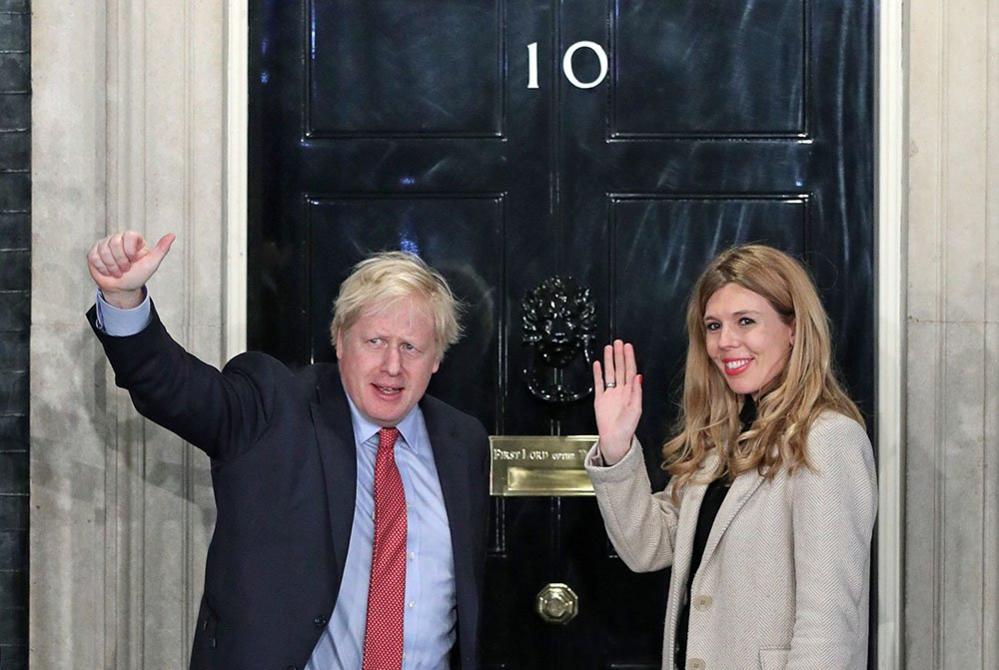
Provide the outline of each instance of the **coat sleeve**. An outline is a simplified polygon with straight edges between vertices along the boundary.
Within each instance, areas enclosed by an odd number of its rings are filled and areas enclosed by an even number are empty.
[[[274,408],[278,377],[289,372],[281,363],[263,354],[243,354],[230,361],[221,372],[190,354],[168,335],[153,306],[149,325],[137,334],[123,337],[109,336],[96,326],[96,309],[92,307],[87,316],[114,370],[116,385],[128,391],[139,413],[183,438],[217,460],[230,459],[249,447],[263,431]]]
[[[662,492],[652,493],[640,443],[635,438],[625,456],[613,466],[603,467],[592,464],[598,448],[596,443],[587,456],[585,466],[592,482],[608,535],[618,554],[629,568],[636,572],[656,571],[672,565],[679,511],[670,498],[672,483]]]
[[[787,668],[865,668],[867,661],[868,608],[870,571],[870,546],[877,505],[877,481],[871,445],[863,427],[847,417],[837,414],[821,416],[813,426],[808,439],[807,457],[811,466],[800,469],[792,476],[791,487],[795,584],[795,619]]]

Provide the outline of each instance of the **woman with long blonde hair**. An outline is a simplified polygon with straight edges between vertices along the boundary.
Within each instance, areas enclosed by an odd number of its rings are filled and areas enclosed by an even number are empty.
[[[594,362],[595,412],[600,439],[586,461],[607,531],[620,557],[634,572],[672,568],[664,636],[663,668],[689,669],[866,668],[871,534],[876,513],[876,478],[873,455],[860,412],[838,384],[833,368],[828,320],[811,279],[801,265],[786,254],[764,245],[745,245],[725,251],[711,262],[693,289],[687,312],[688,346],[681,413],[676,434],[663,446],[664,467],[671,476],[665,491],[652,493],[641,449],[634,435],[641,413],[642,384],[631,345],[618,340],[604,348],[604,363]]]

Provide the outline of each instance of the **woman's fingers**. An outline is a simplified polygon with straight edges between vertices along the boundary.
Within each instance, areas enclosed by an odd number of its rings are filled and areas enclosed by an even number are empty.
[[[607,463],[615,463],[626,453],[641,416],[642,394],[642,376],[638,375],[633,346],[619,339],[604,347],[603,362],[594,361],[592,367],[594,383],[594,408],[597,427],[601,442],[601,451]]]
[[[637,367],[635,353],[633,345],[618,339],[611,344],[605,345],[603,352],[603,362],[602,367],[597,360],[594,366],[594,386],[602,390],[614,388],[626,388],[633,382],[637,374]]]
[[[631,404],[640,410],[642,405],[642,385],[643,379],[642,375],[638,374],[634,378],[630,389],[631,393],[630,400]]]
[[[613,347],[615,368],[614,375],[614,381],[617,386],[625,386],[629,380],[626,376],[625,357],[624,351],[625,347],[623,341],[619,339],[614,341]]]
[[[604,348],[604,356],[603,375],[600,383],[606,387],[607,383],[614,381],[615,370],[613,353],[613,349],[612,345],[606,345]]]
[[[625,378],[627,383],[629,384],[636,378],[637,372],[637,368],[633,344],[627,342],[624,346]]]
[[[593,384],[595,399],[599,399],[604,394],[604,387],[602,371],[600,362],[595,360],[593,363],[593,372],[594,382]]]

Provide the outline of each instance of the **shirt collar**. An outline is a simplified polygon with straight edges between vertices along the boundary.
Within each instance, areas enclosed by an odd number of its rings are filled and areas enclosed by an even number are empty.
[[[364,416],[354,403],[349,394],[345,393],[350,409],[355,440],[356,445],[368,444],[379,432],[381,427]],[[417,437],[422,417],[422,413],[418,404],[410,410],[396,426],[402,439],[402,444],[413,451],[417,451]],[[377,440],[373,443],[377,446]]]

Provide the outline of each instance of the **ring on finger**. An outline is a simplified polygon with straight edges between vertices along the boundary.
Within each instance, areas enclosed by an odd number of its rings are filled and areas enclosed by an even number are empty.
[[[605,388],[615,388],[617,385],[615,381],[608,381],[610,382],[605,382]]]

